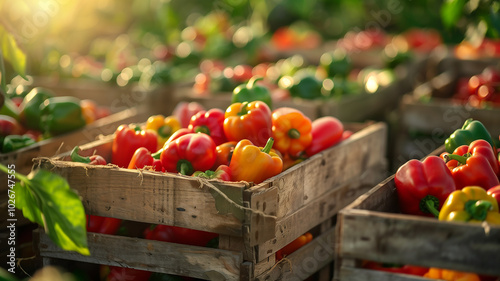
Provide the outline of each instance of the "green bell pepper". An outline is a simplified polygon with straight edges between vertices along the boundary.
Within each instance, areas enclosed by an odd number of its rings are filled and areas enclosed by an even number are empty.
[[[306,75],[301,78],[297,77],[298,76],[294,77],[294,83],[289,89],[291,97],[296,97],[304,99],[309,99],[313,100],[315,99],[319,99],[323,97],[322,90],[322,81],[321,81],[312,75]]]
[[[44,134],[57,135],[72,131],[84,127],[86,123],[82,113],[79,99],[72,97],[64,96],[66,97],[55,97],[47,99],[40,107],[42,113],[41,118],[41,126]]]
[[[236,87],[233,91],[232,99],[232,103],[243,102],[250,102],[258,100],[262,101],[268,105],[272,110],[272,101],[270,91],[265,86],[257,85],[256,82],[263,79],[262,77],[253,76],[246,84],[242,84]]]
[[[5,153],[11,152],[33,144],[37,142],[32,138],[28,136],[24,135],[9,135],[4,138],[2,142],[2,152]]]
[[[19,117],[22,124],[27,128],[41,131],[40,121],[41,117],[41,112],[40,108],[44,101],[54,96],[49,90],[38,87],[32,89],[29,93],[24,99],[20,106],[20,115]]]
[[[337,50],[336,51],[324,53],[320,58],[320,65],[326,72],[328,77],[340,77],[344,78],[348,77],[348,76],[351,71],[353,67],[351,60],[347,54],[343,51]]]
[[[461,129],[455,130],[445,141],[445,148],[448,153],[452,153],[458,147],[462,145],[468,145],[472,142],[478,139],[483,139],[490,143],[494,150],[496,152],[496,147],[490,134],[483,124],[479,120],[467,119]]]

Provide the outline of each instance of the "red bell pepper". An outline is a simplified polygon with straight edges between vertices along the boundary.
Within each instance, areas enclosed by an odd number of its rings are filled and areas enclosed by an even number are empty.
[[[148,280],[153,273],[149,271],[139,270],[131,268],[118,267],[112,266],[107,266],[101,265],[101,276],[106,274],[102,280],[109,281],[143,281]],[[103,271],[109,271],[106,273]]]
[[[192,130],[191,130],[187,128],[182,128],[178,130],[169,137],[165,143],[165,144],[171,142],[184,135],[191,133],[193,133]]]
[[[225,135],[229,141],[239,141],[245,139],[249,139],[255,146],[265,146],[272,133],[272,126],[271,111],[267,104],[261,101],[252,101],[254,102],[235,103],[231,104],[227,109],[225,113],[225,118],[223,127]]]
[[[130,162],[128,166],[128,169],[142,169],[146,166],[150,166],[153,170],[158,171],[162,171],[163,167],[162,162],[158,159],[154,159],[151,153],[148,149],[144,147],[139,147],[134,153]]]
[[[364,261],[362,267],[366,269],[375,270],[393,273],[406,274],[421,276],[422,276],[428,272],[429,268],[410,265],[387,264],[371,261]]]
[[[440,209],[450,193],[456,190],[455,183],[450,171],[443,160],[437,156],[429,156],[421,162],[415,159],[410,160],[401,166],[397,171],[394,179],[398,195],[400,208],[403,213],[424,216],[433,216],[438,217]]]
[[[22,126],[17,120],[10,116],[4,115],[0,115],[0,136],[16,135],[20,135],[22,134],[24,130]]]
[[[164,225],[151,225],[151,226],[145,229],[143,233],[144,238],[149,240],[153,240],[167,242],[171,242],[175,243],[175,236],[174,231],[172,226]]]
[[[179,102],[174,109],[172,113],[173,117],[174,115],[180,123],[182,128],[187,128],[192,117],[193,116],[200,111],[205,110],[204,106],[197,102]]]
[[[487,193],[496,199],[499,206],[500,206],[500,185],[499,185],[492,187],[487,190]]]
[[[108,234],[112,235],[117,233],[121,225],[122,220],[120,219],[115,218],[98,216],[92,215],[86,215],[87,221],[86,227],[88,232],[100,233],[104,234]]]
[[[229,142],[226,142],[217,146],[216,149],[216,160],[214,165],[211,170],[213,170],[217,169],[220,165],[225,165],[229,166],[235,146],[236,146],[237,142],[233,141]]]
[[[208,135],[200,133],[191,133],[182,136],[175,140],[170,142],[167,142],[162,150],[160,157],[163,166],[167,172],[180,173],[184,175],[191,175],[196,171],[203,171],[208,170],[215,164],[216,146],[213,140]]]
[[[204,172],[200,171],[193,172],[193,176],[196,177],[204,178],[209,179],[218,179],[224,181],[231,181],[232,179],[231,172],[230,168],[226,165],[221,165],[214,171],[208,170]]]
[[[129,125],[120,125],[115,132],[112,147],[112,154],[111,163],[115,164],[120,167],[127,168],[134,153],[140,147],[144,147],[150,151],[156,151],[158,142],[156,133],[151,130],[141,130],[139,126]]]
[[[81,156],[78,154],[79,150],[79,146],[75,146],[70,155],[71,158],[73,162],[76,162],[87,163],[91,165],[106,165],[107,163],[105,159],[102,156],[98,155],[93,155],[89,157],[85,157]]]
[[[218,108],[214,108],[207,111],[200,111],[194,115],[191,119],[188,127],[191,131],[196,133],[200,132],[208,135],[212,138],[216,145],[219,145],[227,141],[224,131],[223,127],[225,116],[225,112]]]
[[[210,240],[211,240],[219,236],[217,233],[208,232],[180,227],[165,225],[156,225],[145,230],[143,234],[146,239],[168,242],[188,245],[199,246],[206,246]]]
[[[480,186],[486,190],[496,185],[500,184],[498,179],[499,167],[496,156],[490,144],[484,140],[480,139],[471,142],[469,146],[464,145],[457,148],[453,154],[445,154],[444,157],[447,160],[457,160],[456,164],[451,171],[456,184],[457,190],[467,186]]]
[[[306,155],[309,157],[322,151],[340,142],[343,138],[343,134],[344,130],[343,125],[340,120],[334,117],[330,116],[326,116],[317,119],[312,122],[312,142],[305,151]],[[346,137],[350,137],[350,135],[346,135]]]

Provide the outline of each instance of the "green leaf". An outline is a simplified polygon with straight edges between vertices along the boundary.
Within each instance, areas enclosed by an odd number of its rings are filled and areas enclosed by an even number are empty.
[[[26,80],[25,72],[26,64],[26,56],[22,50],[19,47],[14,37],[5,29],[3,25],[0,25],[0,48],[3,54],[3,58],[9,62],[12,66],[16,72],[18,74]]]
[[[15,190],[18,195],[16,207],[22,210],[24,216],[34,222],[38,223],[44,227],[46,232],[53,242],[64,250],[75,251],[83,255],[90,255],[87,245],[86,234],[86,223],[85,212],[81,201],[79,197],[69,186],[66,180],[58,175],[45,170],[37,170],[28,175],[28,181],[16,185]]]
[[[443,4],[441,8],[441,18],[445,26],[449,28],[454,26],[456,24],[463,14],[465,9],[466,1],[467,0],[448,0],[443,3]]]

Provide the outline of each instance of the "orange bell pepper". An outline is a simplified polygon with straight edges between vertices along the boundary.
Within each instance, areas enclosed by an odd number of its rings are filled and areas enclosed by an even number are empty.
[[[279,155],[271,151],[274,140],[270,137],[264,148],[257,147],[250,141],[246,139],[239,141],[234,149],[230,164],[230,169],[233,174],[233,181],[243,181],[252,182],[258,184],[269,178],[282,172],[283,168],[283,162]]]
[[[306,232],[306,233],[300,236],[276,252],[276,260],[278,261],[287,256],[291,254],[303,246],[312,241],[313,237],[313,236],[310,232]]]
[[[275,140],[275,148],[284,155],[288,154],[292,156],[295,156],[306,149],[312,142],[312,121],[300,111],[296,109],[288,107],[282,107],[272,111],[272,135]]]
[[[157,132],[158,138],[158,149],[161,149],[172,134],[181,128],[179,120],[174,116],[170,116],[166,117],[162,115],[155,115],[149,117],[146,123],[146,129],[152,130]]]
[[[254,102],[235,103],[231,104],[226,110],[225,117],[223,125],[223,129],[228,141],[239,141],[245,139],[250,141],[257,146],[264,146],[271,135],[272,137],[272,128],[271,111],[267,104],[261,101],[252,101]]]
[[[480,281],[480,277],[477,274],[457,271],[445,269],[434,268],[430,268],[428,272],[423,276],[425,277],[434,279],[438,279],[450,281]]]

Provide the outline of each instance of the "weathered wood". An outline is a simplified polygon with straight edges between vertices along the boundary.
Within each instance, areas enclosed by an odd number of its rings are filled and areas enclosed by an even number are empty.
[[[336,281],[362,281],[373,280],[396,281],[424,281],[437,280],[435,279],[431,279],[418,276],[403,274],[388,273],[380,271],[361,269],[358,268],[342,267],[340,274],[340,279],[333,279]]]
[[[339,234],[337,245],[338,255],[337,260],[341,263],[344,258],[364,259],[380,262],[410,264],[431,267],[445,268],[491,275],[500,275],[500,227],[476,224],[445,222],[430,218],[399,214],[397,212],[397,194],[392,176],[341,211],[338,216]]]
[[[310,202],[294,213],[277,221],[276,231],[273,239],[267,241],[256,246],[257,256],[257,261],[262,260],[280,249],[304,233],[328,219],[332,217],[356,198],[371,189],[375,183],[385,177],[385,170],[383,165],[373,167],[369,167],[364,173],[341,186],[336,187],[314,201]]]
[[[49,237],[42,232],[40,236],[40,255],[44,257],[68,259],[76,261],[115,266],[127,267],[149,271],[195,277],[210,280],[239,280],[240,274],[240,266],[243,261],[241,253],[224,250],[184,245],[157,241],[92,233],[88,233],[87,238],[91,256],[84,256],[74,252],[63,251],[51,241]],[[213,277],[221,277],[216,279]]]
[[[315,238],[310,242],[282,260],[277,264],[262,274],[256,276],[255,280],[304,280],[319,270],[333,261],[334,257],[334,251],[335,229],[333,228]]]

